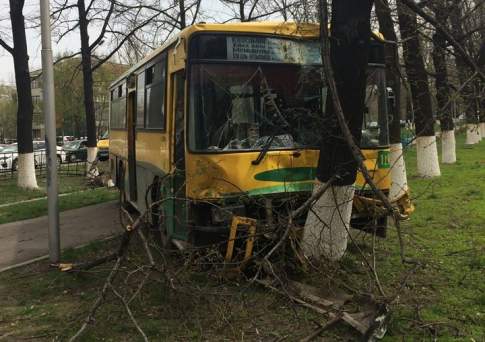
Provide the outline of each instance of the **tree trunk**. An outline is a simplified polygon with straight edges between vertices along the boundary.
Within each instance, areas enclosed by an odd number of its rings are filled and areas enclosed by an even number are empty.
[[[375,2],[375,8],[378,19],[380,31],[384,36],[386,40],[396,41],[396,45],[385,44],[386,75],[387,83],[393,90],[394,96],[394,103],[391,107],[392,113],[392,119],[390,122],[390,159],[391,187],[389,197],[391,201],[399,198],[408,192],[407,176],[401,140],[400,112],[401,108],[401,76],[399,60],[399,55],[397,43],[397,36],[395,31],[390,8],[387,0],[379,0]]]
[[[87,145],[88,150],[87,153],[87,171],[89,171],[96,157],[97,148],[95,111],[93,93],[93,82],[91,54],[91,50],[89,42],[88,24],[84,0],[78,0],[77,4],[79,16],[79,25],[81,44],[81,54],[82,62],[83,80],[84,102],[86,121]]]
[[[180,29],[183,30],[186,26],[186,16],[185,1],[183,0],[179,0],[179,7],[180,25]]]
[[[417,171],[419,176],[424,177],[434,177],[440,175],[440,171],[434,127],[434,120],[427,74],[425,67],[421,48],[418,36],[417,22],[415,13],[411,11],[399,2],[397,4],[399,24],[403,43],[404,60],[407,74],[411,90],[411,94],[414,110],[415,131],[417,137],[416,141],[417,151]]]
[[[481,29],[480,30],[481,39],[480,46],[478,54],[477,63],[479,67],[483,69],[485,66],[485,4],[482,3],[482,5],[479,11],[481,20],[480,25]],[[485,84],[482,81],[479,85],[478,99],[479,115],[480,122],[479,126],[482,139],[485,139],[485,94],[481,93],[479,89],[484,89]]]
[[[348,232],[352,209],[352,202],[357,169],[357,164],[339,126],[330,95],[328,93],[325,118],[328,123],[328,129],[322,133],[322,142],[317,170],[317,181],[316,190],[338,174],[339,178],[315,204],[309,212],[306,222],[302,244],[304,250],[307,255],[315,257],[324,256],[332,260],[341,259],[347,247]],[[364,108],[368,54],[370,39],[370,14],[373,0],[340,0],[332,2],[331,37],[330,55],[340,100],[347,123],[355,141],[360,142]],[[323,18],[323,1],[320,1],[321,18]],[[327,24],[321,20],[322,24]]]
[[[478,118],[476,114],[475,109],[473,86],[469,82],[460,95],[463,100],[464,112],[467,124],[467,144],[474,144],[478,142],[477,132],[478,133]],[[449,13],[452,31],[457,39],[462,40],[464,36],[464,30],[462,24],[462,1],[458,0],[453,0],[453,4]],[[472,70],[468,66],[465,60],[460,54],[455,54],[455,61],[458,73],[458,77],[460,84],[464,84],[472,74]]]
[[[446,38],[441,32],[437,31],[433,36],[433,48],[432,55],[436,77],[435,83],[436,85],[436,97],[438,109],[438,117],[440,121],[441,130],[442,152],[442,162],[448,164],[456,163],[456,145],[454,133],[454,125],[451,113],[451,94],[448,79],[448,73],[446,61]],[[441,23],[446,26],[447,18],[449,7],[446,0],[444,5],[438,4],[434,6],[435,18]]]
[[[34,189],[38,188],[35,171],[35,166],[33,150],[33,138],[32,131],[33,109],[31,90],[31,85],[28,61],[29,59],[27,47],[24,18],[23,14],[24,0],[10,0],[10,13],[12,29],[14,66],[18,101],[17,120],[18,162],[17,160],[18,172],[18,178],[17,183],[19,187],[30,189]]]

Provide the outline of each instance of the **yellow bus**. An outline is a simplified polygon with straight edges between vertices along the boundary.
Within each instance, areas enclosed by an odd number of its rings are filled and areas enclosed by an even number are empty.
[[[155,221],[161,228],[164,237],[180,246],[188,245],[198,246],[227,238],[233,217],[255,219],[259,228],[278,219],[278,214],[295,207],[309,196],[313,188],[318,157],[326,88],[322,76],[318,25],[289,23],[252,22],[246,23],[212,24],[200,23],[186,28],[134,66],[111,85],[109,151],[112,176],[125,201],[142,213],[154,200],[165,199],[159,209],[161,220]],[[362,143],[366,164],[379,188],[388,193],[390,185],[388,156],[389,152],[386,93],[382,42],[373,40],[369,68],[368,103]],[[375,211],[369,210],[368,203],[373,203],[362,175],[358,175],[356,185],[357,192],[352,220],[354,227],[386,226],[385,217],[375,218]]]

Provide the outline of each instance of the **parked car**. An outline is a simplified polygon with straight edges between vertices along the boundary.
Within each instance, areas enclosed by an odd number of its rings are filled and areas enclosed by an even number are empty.
[[[86,161],[87,159],[87,140],[76,140],[65,143],[63,147],[65,154],[65,160],[68,162]]]
[[[98,153],[97,151],[98,158],[100,161],[104,161],[109,159],[109,136],[108,132],[105,132],[100,138],[97,143]]]
[[[42,165],[43,166],[47,164],[46,148],[45,141],[33,141],[33,146],[38,165]],[[61,146],[56,146],[57,162],[59,164],[66,162],[66,154],[63,147]]]
[[[0,153],[0,171],[12,170],[12,169],[16,170],[17,166],[18,153],[17,146],[15,145],[8,145],[3,147],[1,152]],[[12,167],[15,166],[15,168]]]
[[[16,171],[18,168],[18,144],[12,144],[5,147],[1,150],[0,155],[0,171],[11,170]],[[34,161],[36,169],[37,168],[46,164],[45,142],[35,141],[33,143],[34,157]],[[62,161],[61,155],[65,152],[58,149],[57,158],[57,162],[59,165]]]
[[[16,171],[18,168],[18,148],[17,144],[13,144],[3,149],[0,155],[0,170],[4,171],[9,170]],[[35,167],[37,168],[38,167],[37,156],[35,152],[34,153],[34,159]]]

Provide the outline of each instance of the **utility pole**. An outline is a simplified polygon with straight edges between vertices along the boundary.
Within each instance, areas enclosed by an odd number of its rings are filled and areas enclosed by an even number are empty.
[[[58,190],[57,164],[56,131],[55,102],[54,93],[54,75],[51,42],[50,17],[49,0],[40,0],[41,24],[42,48],[43,92],[43,109],[45,118],[47,157],[47,183],[48,205],[48,223],[49,245],[49,253],[50,261],[53,265],[59,263],[60,257],[60,234],[59,223]]]

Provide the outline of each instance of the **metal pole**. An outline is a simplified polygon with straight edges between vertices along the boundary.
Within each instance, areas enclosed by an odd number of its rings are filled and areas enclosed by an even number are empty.
[[[47,184],[48,206],[48,222],[49,244],[49,255],[51,263],[58,263],[60,259],[60,235],[59,222],[58,199],[57,157],[56,138],[56,121],[55,110],[54,87],[54,75],[51,42],[50,17],[49,0],[40,0],[42,48],[43,98],[43,109],[45,118],[47,157]]]

